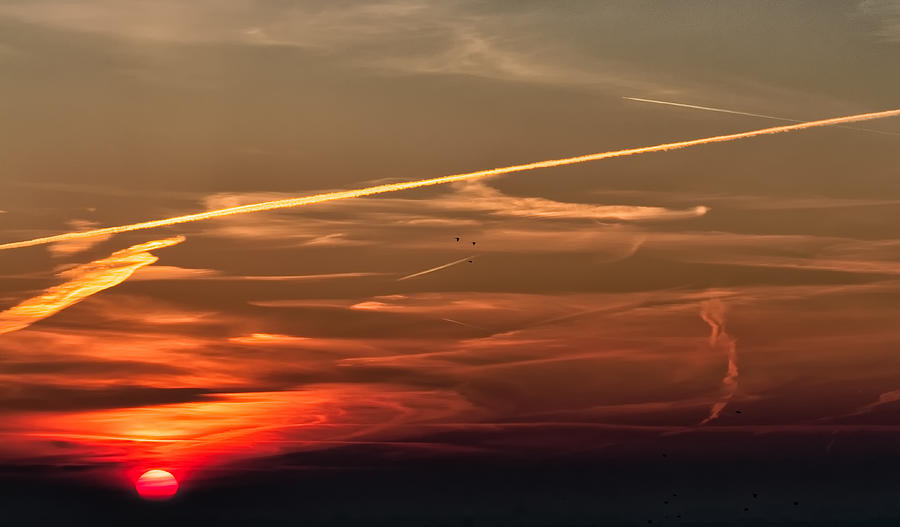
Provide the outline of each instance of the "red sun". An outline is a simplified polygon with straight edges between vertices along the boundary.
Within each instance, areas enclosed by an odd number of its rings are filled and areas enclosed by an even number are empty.
[[[172,474],[163,470],[154,469],[147,471],[140,476],[135,483],[135,487],[139,495],[143,498],[153,500],[165,500],[170,498],[176,494],[179,486],[178,482]]]

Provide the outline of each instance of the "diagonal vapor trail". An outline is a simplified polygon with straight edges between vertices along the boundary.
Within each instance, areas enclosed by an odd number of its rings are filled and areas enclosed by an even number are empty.
[[[0,312],[0,335],[10,333],[27,327],[34,323],[49,317],[95,294],[124,282],[137,270],[156,262],[157,258],[150,251],[175,245],[184,241],[184,236],[175,237],[147,242],[114,252],[108,257],[77,266],[61,273],[68,281],[45,290],[39,295],[26,300],[10,308]]]
[[[740,111],[720,108],[695,105],[674,102],[632,97],[622,97],[625,99],[633,101],[672,106],[723,113],[755,117],[786,122],[802,123],[802,120],[781,117]],[[837,126],[840,128],[892,136],[900,136],[900,134],[886,131],[855,127],[843,126]]]
[[[294,198],[257,203],[151,221],[77,232],[72,232],[22,241],[0,244],[0,250],[19,248],[102,235],[115,234],[241,214],[300,206],[398,191],[457,182],[498,175],[544,168],[571,165],[611,158],[682,149],[689,147],[821,127],[900,116],[900,109],[826,119],[691,140],[556,159],[406,182],[380,185],[353,190],[339,191]]]
[[[469,256],[448,263],[412,274],[401,277],[396,280],[401,281],[425,275],[457,265],[473,259],[476,257],[474,256]]]

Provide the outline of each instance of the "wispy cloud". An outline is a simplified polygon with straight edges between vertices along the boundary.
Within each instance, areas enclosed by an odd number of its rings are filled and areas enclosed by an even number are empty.
[[[281,345],[288,344],[294,344],[310,340],[306,337],[301,337],[281,334],[263,333],[252,333],[252,334],[235,337],[228,339],[232,342],[243,344]]]
[[[900,390],[893,390],[891,391],[880,394],[877,400],[862,407],[850,415],[860,415],[873,412],[873,411],[882,406],[900,401]]]
[[[156,262],[158,258],[148,252],[180,243],[184,241],[184,237],[175,237],[138,244],[116,252],[108,257],[74,267],[58,274],[67,279],[65,283],[48,288],[38,296],[24,301],[0,313],[0,335],[22,329],[36,322],[49,317],[66,308],[92,295],[119,284],[127,279],[138,269]]]
[[[709,212],[709,208],[702,205],[683,210],[674,210],[656,206],[603,205],[584,203],[563,202],[537,197],[520,197],[508,195],[481,182],[471,182],[460,185],[456,193],[430,201],[429,205],[460,211],[484,211],[496,215],[554,219],[581,219],[635,221],[660,221],[693,218],[705,215]]]
[[[707,417],[698,424],[704,425],[718,418],[734,396],[738,388],[738,379],[739,373],[736,340],[725,331],[725,307],[720,299],[715,298],[703,303],[701,311],[701,317],[710,327],[711,331],[709,341],[710,348],[715,349],[722,347],[727,351],[727,371],[725,376],[722,380],[722,394],[719,400],[713,404]]]
[[[224,43],[232,45],[292,47],[319,54],[337,55],[361,67],[376,71],[424,74],[459,74],[498,79],[551,84],[628,87],[632,89],[650,89],[655,86],[642,74],[625,62],[591,56],[559,39],[548,40],[534,37],[535,32],[547,27],[551,12],[526,6],[503,9],[474,9],[464,1],[436,2],[425,0],[382,0],[366,3],[342,2],[294,2],[290,4],[250,2],[242,0],[179,2],[169,0],[128,6],[109,0],[94,0],[73,5],[57,0],[36,0],[32,2],[10,4],[0,7],[0,14],[33,23],[70,30],[108,35],[135,43]]]
[[[220,224],[209,224],[206,232],[222,237],[270,240],[310,246],[326,246],[322,239],[345,245],[369,245],[389,241],[394,248],[446,248],[447,229],[491,241],[483,246],[485,251],[532,251],[583,250],[587,248],[610,253],[610,259],[632,254],[644,236],[639,231],[631,229],[626,225],[643,225],[649,222],[689,220],[704,216],[710,209],[701,205],[680,209],[651,206],[616,205],[571,202],[526,196],[514,196],[479,182],[452,185],[451,192],[428,199],[374,198],[353,203],[339,202],[324,204],[320,209],[286,214],[232,217]],[[230,194],[211,195],[205,202],[208,209],[239,206],[257,201],[284,199],[284,194],[264,193]]]
[[[132,281],[178,280],[238,281],[274,282],[287,281],[310,281],[383,276],[390,273],[370,272],[355,272],[327,273],[296,275],[229,275],[217,270],[200,268],[186,268],[175,266],[154,266],[145,267],[134,273]]]
[[[875,20],[878,27],[876,34],[879,37],[891,42],[896,42],[900,41],[900,4],[894,0],[863,0],[859,5],[859,9],[863,14],[871,17]]]
[[[877,240],[859,240],[847,238],[809,235],[760,235],[712,231],[712,232],[649,233],[642,250],[664,255],[668,258],[686,262],[753,267],[815,271],[826,271],[867,275],[881,275],[890,276],[900,274],[900,243],[893,239]]]
[[[118,293],[92,298],[77,315],[85,320],[110,322],[105,329],[81,330],[82,326],[42,327],[9,335],[0,341],[0,380],[14,389],[0,397],[4,412],[0,432],[32,441],[23,451],[46,454],[60,448],[54,441],[66,440],[68,452],[87,464],[95,460],[150,463],[159,460],[210,465],[239,458],[321,448],[358,441],[416,441],[429,431],[453,432],[504,427],[549,430],[565,427],[659,433],[688,433],[714,409],[709,407],[709,386],[721,381],[724,397],[731,387],[722,377],[722,353],[729,353],[728,374],[737,374],[733,340],[725,326],[724,304],[750,326],[770,329],[752,338],[758,366],[744,373],[747,404],[769,404],[776,395],[799,407],[794,422],[775,411],[765,413],[771,424],[733,426],[721,416],[720,426],[701,427],[698,431],[793,432],[804,417],[818,417],[817,406],[804,404],[796,397],[835,376],[833,363],[812,361],[812,357],[832,356],[881,372],[892,356],[871,350],[891,350],[900,336],[890,325],[897,312],[891,305],[881,313],[856,313],[858,299],[897,293],[895,281],[855,285],[761,286],[717,290],[673,289],[625,293],[525,294],[477,292],[413,293],[354,298],[277,300],[254,303],[253,310],[211,313]],[[460,447],[488,446],[482,433],[453,443]],[[838,392],[830,403],[851,412],[857,403]],[[696,346],[705,328],[697,315],[697,303],[702,303],[710,345]],[[797,377],[788,364],[809,359],[810,375]],[[780,338],[777,326],[792,315],[793,339]],[[859,324],[881,328],[860,347]],[[818,430],[884,428],[826,424]],[[823,335],[819,320],[841,320]],[[339,321],[323,330],[324,312]],[[274,310],[301,309],[302,316]],[[855,346],[860,350],[849,358],[846,350]],[[573,446],[570,438],[560,440],[560,446]]]
[[[110,235],[100,235],[95,237],[72,240],[55,243],[48,246],[49,253],[55,257],[59,257],[70,256],[85,251],[98,244],[108,239]],[[76,231],[86,231],[97,227],[97,223],[89,220],[75,219],[67,222],[68,227]]]
[[[830,196],[818,196],[814,195],[792,196],[775,195],[668,191],[603,189],[592,193],[604,200],[639,200],[667,204],[698,203],[711,204],[712,208],[723,207],[729,210],[794,210],[874,207],[888,207],[900,205],[900,200],[887,198],[849,198]]]

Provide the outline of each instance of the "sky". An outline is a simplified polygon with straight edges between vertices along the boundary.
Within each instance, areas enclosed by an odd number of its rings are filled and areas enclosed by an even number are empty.
[[[900,489],[887,467],[899,467],[900,389],[897,318],[900,313],[900,118],[894,117],[475,179],[429,187],[0,251],[0,481],[13,492],[5,504],[27,516],[41,494],[80,514],[74,495],[130,513],[140,509],[133,483],[147,469],[168,470],[182,486],[172,508],[152,510],[182,519],[225,506],[294,516],[293,502],[269,489],[366,489],[383,498],[346,497],[363,522],[450,518],[409,503],[437,484],[458,483],[420,503],[467,504],[474,518],[522,525],[522,518],[556,518],[565,500],[572,520],[727,521],[853,518],[900,518],[888,492]],[[560,158],[731,134],[782,125],[900,108],[900,5],[895,1],[469,1],[93,0],[0,0],[0,244],[244,205]],[[587,505],[594,484],[609,500],[599,512]],[[534,516],[509,504],[533,493]],[[664,487],[677,484],[690,496],[680,506]],[[480,502],[458,489],[471,483],[489,494]],[[600,484],[579,479],[586,469],[607,473]],[[323,512],[315,521],[340,525],[350,520]],[[772,489],[763,498],[751,497],[752,486]],[[335,506],[331,495],[309,509]]]

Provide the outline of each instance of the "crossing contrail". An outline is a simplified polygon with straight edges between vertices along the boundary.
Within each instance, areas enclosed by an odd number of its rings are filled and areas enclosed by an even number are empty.
[[[900,109],[826,119],[691,140],[590,154],[566,158],[548,160],[413,181],[380,185],[352,190],[330,192],[308,196],[256,203],[144,222],[77,232],[72,232],[22,241],[0,244],[0,250],[26,247],[95,236],[115,234],[248,213],[308,205],[318,203],[359,197],[476,179],[486,177],[545,168],[570,165],[611,158],[682,149],[689,147],[821,127],[900,116]]]
[[[687,104],[667,101],[630,97],[622,97],[625,99],[635,101],[672,106],[731,114],[748,116],[780,121],[787,122],[801,123],[805,121],[800,120],[762,114],[753,113],[727,109]],[[842,128],[879,134],[895,136],[900,136],[900,134],[891,132],[864,128],[841,126],[838,128]]]
[[[476,257],[474,256],[469,256],[445,264],[422,271],[412,274],[401,277],[396,280],[401,281],[421,276],[445,269],[449,267],[454,266],[467,261],[470,261]]]

